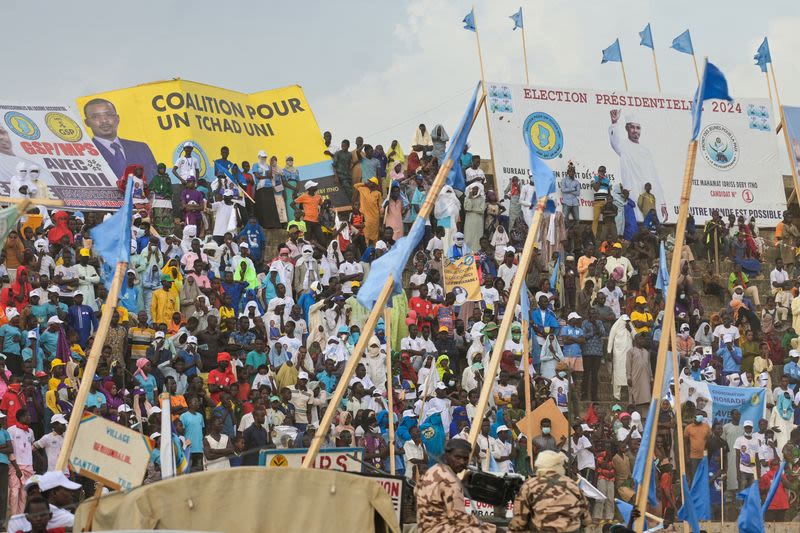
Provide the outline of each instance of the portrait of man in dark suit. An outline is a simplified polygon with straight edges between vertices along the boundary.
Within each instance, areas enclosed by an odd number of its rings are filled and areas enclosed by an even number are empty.
[[[138,164],[143,166],[145,174],[148,180],[156,175],[156,162],[151,150],[146,143],[132,140],[119,138],[118,133],[120,118],[113,103],[105,99],[95,98],[87,102],[84,106],[84,118],[85,122],[92,132],[92,141],[103,156],[113,171],[116,177],[122,177],[125,170],[129,165]]]

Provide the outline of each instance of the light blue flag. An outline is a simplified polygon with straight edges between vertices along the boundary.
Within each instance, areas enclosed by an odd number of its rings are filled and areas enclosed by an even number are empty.
[[[444,161],[452,159],[454,163],[447,177],[447,184],[456,189],[463,191],[465,187],[465,179],[462,169],[461,171],[460,157],[467,142],[470,131],[479,93],[481,86],[480,81],[476,85],[471,98],[465,111],[457,127],[446,152]]]
[[[631,504],[617,498],[616,497],[615,502],[618,510],[625,526],[631,525],[631,516],[634,506]],[[647,522],[645,519],[644,526],[644,530],[648,529]]]
[[[373,308],[388,276],[393,275],[393,288],[392,295],[401,294],[403,290],[403,284],[402,275],[405,267],[412,253],[423,237],[425,230],[425,220],[417,217],[407,235],[397,240],[391,250],[372,262],[368,275],[358,292],[357,298],[358,302],[368,309]]]
[[[640,39],[640,45],[648,47],[654,50],[653,40],[652,36],[650,23],[648,23],[644,29],[639,33]]]
[[[704,70],[700,86],[696,90],[692,106],[692,116],[693,120],[692,133],[692,140],[696,140],[700,132],[703,102],[706,100],[717,99],[731,101],[733,100],[729,93],[726,79],[723,73],[714,65],[707,61]]]
[[[673,40],[671,47],[672,48],[680,52],[687,54],[694,55],[694,52],[691,37],[688,29],[682,33],[675,38]]]
[[[762,511],[759,488],[759,481],[755,480],[750,486],[737,494],[738,499],[744,500],[737,521],[737,525],[739,533],[765,533],[764,517]]]
[[[704,457],[698,465],[695,471],[690,490],[687,493],[691,499],[697,520],[711,520],[712,516],[711,503],[708,458]],[[688,520],[682,507],[677,516],[684,520]]]
[[[526,283],[521,284],[520,294],[519,303],[520,303],[522,320],[530,321],[530,302],[528,289]]]
[[[616,39],[614,43],[607,48],[602,51],[602,57],[601,64],[609,62],[622,62],[621,50],[620,48],[619,39]]]
[[[756,62],[755,64],[760,67],[761,71],[765,73],[767,72],[767,64],[771,62],[771,56],[767,37],[765,37],[754,56]]]
[[[647,463],[647,458],[653,425],[657,416],[657,400],[651,400],[643,431],[641,443],[635,461],[632,474],[633,479],[637,485],[643,484],[645,470]]]
[[[762,514],[766,513],[770,505],[781,482],[786,462],[782,461],[773,479],[769,489],[762,506]]]
[[[693,533],[700,533],[700,523],[694,499],[691,494],[685,474],[681,474],[681,481],[684,495],[687,495],[686,499],[681,507],[678,511],[678,518],[689,523]],[[708,484],[707,478],[705,483]]]
[[[476,30],[475,22],[474,17],[474,8],[465,16],[462,22],[464,23],[464,29],[475,32]]]
[[[561,258],[561,252],[559,252],[552,272],[549,280],[550,284],[550,290],[556,290],[558,282],[558,278]]]
[[[536,148],[528,136],[526,136],[526,141],[528,145],[529,153],[529,162],[531,170],[531,174],[536,196],[538,198],[555,193],[556,188],[554,172],[541,160],[536,151]]]
[[[129,263],[131,252],[131,234],[133,211],[132,193],[134,180],[128,179],[123,203],[119,210],[104,222],[90,230],[94,250],[104,261],[103,268],[106,286],[110,289],[111,277],[107,275],[109,269],[113,271],[118,263]]]
[[[659,262],[659,268],[655,287],[660,290],[665,294],[669,283],[669,269],[667,263],[665,245],[663,241],[660,243]]]
[[[520,6],[519,11],[509,17],[514,21],[514,26],[511,30],[515,30],[518,28],[523,28],[523,19],[522,8]]]

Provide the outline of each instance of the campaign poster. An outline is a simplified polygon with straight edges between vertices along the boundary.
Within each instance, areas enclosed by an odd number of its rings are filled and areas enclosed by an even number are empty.
[[[482,301],[482,296],[480,282],[476,263],[473,255],[468,255],[453,261],[445,259],[444,270],[444,283],[446,293],[453,292],[456,297],[456,305],[460,305],[467,301]]]
[[[800,107],[783,106],[783,112],[785,121],[784,125],[788,134],[790,147],[789,152],[789,158],[796,174],[800,173]]]
[[[745,421],[749,420],[756,424],[764,416],[766,404],[765,399],[766,389],[750,387],[732,387],[709,384],[708,387],[712,402],[712,418],[714,422],[726,423],[731,420],[731,410],[738,410],[741,415],[741,420]]]
[[[120,207],[123,196],[116,186],[116,177],[82,126],[74,110],[67,105],[58,103],[33,104],[0,102],[0,195],[7,196],[62,200],[66,208],[86,210],[106,210]]]
[[[350,205],[349,199],[339,190],[320,130],[302,87],[295,85],[251,94],[247,94],[181,79],[173,79],[81,97],[77,101],[84,122],[91,135],[91,140],[105,157],[115,174],[120,176],[131,163],[142,164],[148,180],[155,174],[157,163],[165,163],[174,185],[181,183],[170,171],[183,152],[183,143],[192,142],[194,146],[192,156],[198,161],[200,177],[211,183],[215,178],[214,161],[221,157],[221,149],[226,146],[230,151],[229,160],[242,168],[245,161],[252,166],[257,162],[257,154],[263,149],[269,158],[276,156],[278,166],[283,169],[289,156],[293,157],[298,176],[298,194],[304,190],[303,181],[314,180],[319,184],[319,194],[330,197],[335,206]],[[297,195],[286,189],[287,202]]]
[[[559,187],[554,199],[560,203],[560,183],[571,161],[581,186],[580,217],[591,221],[593,194],[591,183],[600,166],[604,166],[620,202],[627,201],[619,190],[619,184],[628,191],[628,198],[636,204],[647,183],[656,199],[656,213],[662,222],[675,223],[679,207],[687,150],[691,134],[691,97],[578,89],[563,89],[494,83],[488,83],[490,120],[499,193],[503,194],[512,176],[529,176],[529,146],[555,173]],[[699,224],[709,219],[712,209],[718,209],[723,216],[730,214],[755,217],[759,226],[773,227],[781,220],[786,201],[774,133],[774,121],[768,99],[740,99],[733,102],[713,100],[704,104],[697,157],[691,192],[690,212]]]

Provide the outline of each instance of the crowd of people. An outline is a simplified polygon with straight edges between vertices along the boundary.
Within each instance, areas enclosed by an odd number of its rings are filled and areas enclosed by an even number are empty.
[[[27,531],[50,503],[50,524],[68,525],[82,477],[54,470],[80,381],[92,380],[86,410],[148,435],[156,443],[144,483],[161,479],[160,440],[171,439],[180,474],[258,464],[262,448],[308,448],[328,407],[337,411],[323,447],[362,447],[367,466],[390,471],[389,416],[394,417],[394,469],[423,491],[418,515],[430,521],[438,484],[452,484],[450,455],[481,470],[535,477],[547,472],[583,476],[607,498],[588,503],[584,496],[565,489],[580,505],[559,506],[558,526],[565,531],[615,521],[614,499],[633,501],[632,467],[646,422],[661,331],[665,294],[658,288],[659,244],[671,249],[674,238],[660,222],[649,183],[636,199],[600,167],[590,183],[578,181],[573,164],[559,170],[560,201],[548,201],[525,278],[532,310],[526,318],[506,304],[531,220],[533,187],[527,176],[517,176],[500,192],[485,175],[480,156],[465,149],[456,162],[465,180],[464,191],[444,186],[404,279],[405,293],[393,297],[388,328],[381,317],[374,332],[361,330],[370,312],[356,298],[374,260],[391,250],[416,218],[442,162],[449,137],[443,127],[417,127],[407,153],[396,140],[388,148],[323,136],[337,184],[352,206],[338,210],[313,181],[301,181],[290,156],[281,168],[276,157],[259,151],[256,163],[233,163],[229,149],[222,147],[211,184],[203,179],[190,142],[176,162],[158,165],[157,176],[146,176],[140,164],[120,175],[119,187],[135,179],[132,254],[94,377],[82,374],[107,298],[103,264],[92,248],[88,231],[102,222],[103,214],[32,208],[5,240],[0,276],[0,485],[0,511],[10,518],[9,531]],[[757,479],[765,492],[783,459],[783,480],[767,518],[791,521],[800,507],[800,350],[799,231],[788,211],[771,239],[760,235],[755,221],[715,214],[703,227],[689,220],[681,267],[675,309],[679,371],[659,407],[656,450],[659,515],[672,522],[679,506],[676,410],[681,410],[690,476],[704,457],[708,459],[713,508],[735,509],[734,494]],[[716,418],[700,383],[766,389],[763,416],[744,420],[736,409]],[[480,301],[466,301],[445,287],[444,266],[461,257],[474,256],[482,286]],[[555,420],[543,419],[536,434],[527,435],[517,426],[527,411],[551,401],[570,424],[568,435],[554,435]],[[370,337],[342,403],[330,407],[330,398],[361,335]],[[504,314],[517,316],[504,345],[499,376],[485,375]],[[492,382],[491,406],[483,418],[474,420],[480,391],[486,379]],[[169,394],[173,433],[162,436],[159,394]],[[593,202],[580,222],[580,190],[592,188]],[[481,425],[475,450],[463,449],[471,425]],[[544,518],[528,509],[526,519],[540,527]],[[393,383],[393,413],[388,412],[387,383]],[[525,380],[531,381],[530,405],[526,407]],[[393,375],[386,375],[386,358],[392,358]]]

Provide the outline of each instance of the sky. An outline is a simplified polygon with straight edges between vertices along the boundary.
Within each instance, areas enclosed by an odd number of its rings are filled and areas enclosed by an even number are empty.
[[[25,103],[74,101],[79,96],[177,77],[248,93],[293,84],[302,85],[322,130],[331,130],[336,140],[363,135],[368,143],[387,145],[393,138],[408,146],[417,123],[442,124],[452,134],[480,73],[475,34],[462,29],[461,21],[473,4],[460,0],[340,0],[336,2],[255,0],[210,1],[139,0],[135,2],[30,0],[3,0],[0,6],[6,45],[0,55],[4,71],[2,100]],[[569,0],[475,0],[475,16],[480,35],[487,82],[524,83],[521,35],[508,17],[523,6],[531,84],[557,87],[624,90],[618,63],[600,64],[601,51],[619,37],[631,92],[657,92],[651,50],[639,45],[638,32],[649,22],[652,28],[664,94],[689,97],[697,84],[690,56],[669,49],[672,39],[689,27],[699,63],[705,55],[726,73],[733,97],[767,97],[766,80],[751,58],[764,36],[768,35],[783,105],[800,105],[800,60],[794,52],[800,48],[800,4],[795,0],[705,2],[696,0]],[[479,119],[470,139],[474,152],[488,158],[485,123]]]

